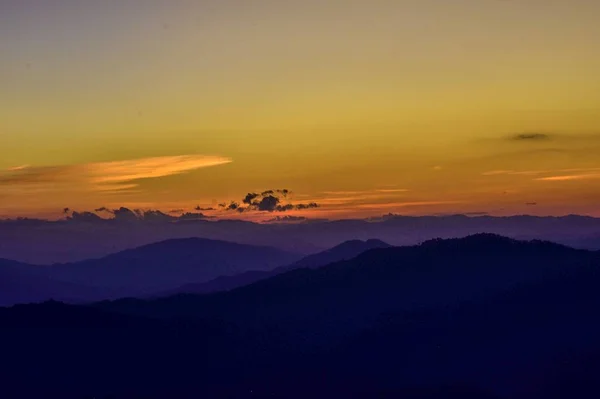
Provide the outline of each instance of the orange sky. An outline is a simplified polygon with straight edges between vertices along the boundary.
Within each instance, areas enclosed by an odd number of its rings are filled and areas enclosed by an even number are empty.
[[[192,211],[194,207],[208,208],[243,199],[247,193],[286,188],[294,193],[283,203],[318,203],[320,208],[284,213],[316,217],[364,217],[388,213],[427,214],[486,212],[499,215],[580,213],[600,216],[600,48],[599,1],[525,0],[497,1],[463,0],[323,0],[289,1],[197,0],[97,2],[26,0],[0,3],[0,216],[61,216],[63,207],[80,210],[121,207]],[[215,216],[267,219],[283,213],[216,211],[204,211]]]

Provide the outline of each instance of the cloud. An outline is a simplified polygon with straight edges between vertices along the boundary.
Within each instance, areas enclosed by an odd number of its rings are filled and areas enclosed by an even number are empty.
[[[289,223],[302,222],[308,220],[306,217],[289,215],[285,215],[287,216],[277,216],[274,218],[264,221],[267,223]]]
[[[574,175],[558,176],[553,176],[541,177],[534,180],[544,181],[571,180],[587,178],[593,178],[600,173],[600,168],[570,168],[568,169],[544,170],[525,170],[521,171],[509,170],[495,170],[482,173],[482,175],[487,176],[512,175],[520,175],[527,176],[547,174],[567,173],[578,172],[589,172],[587,173],[582,173]]]
[[[176,219],[184,221],[196,220],[200,220],[209,218],[209,217],[201,213],[192,213],[188,212],[183,214]]]
[[[526,203],[525,204],[525,205],[530,206],[536,206],[537,204],[537,202],[528,202]]]
[[[112,213],[114,215],[114,219],[117,221],[129,222],[136,221],[139,219],[139,213],[137,213],[127,208],[123,207],[121,207],[121,208],[113,210]]]
[[[157,210],[150,210],[146,211],[143,211],[140,216],[144,221],[159,222],[165,222],[172,221],[178,218],[175,217],[170,215],[169,215]]]
[[[378,189],[377,192],[384,193],[394,193],[407,192],[410,190],[406,189]]]
[[[181,155],[144,158],[119,161],[103,162],[69,165],[47,166],[24,166],[15,168],[0,174],[0,186],[16,186],[24,188],[43,188],[47,191],[59,191],[71,190],[93,192],[115,192],[132,189],[138,186],[136,182],[140,180],[157,178],[180,174],[203,168],[225,164],[232,162],[230,158],[218,156],[194,155]]]
[[[581,180],[600,179],[600,173],[590,173],[586,174],[579,174],[550,176],[534,179],[540,181],[572,181]]]
[[[214,211],[215,209],[216,208],[210,207],[204,208],[199,206],[199,205],[195,207],[194,210],[199,211]]]
[[[313,202],[305,204],[299,204],[295,206],[295,209],[301,210],[304,209],[318,208],[319,206],[317,203]]]
[[[276,208],[277,210],[277,205],[279,204],[280,200],[279,198],[272,195],[268,195],[264,197],[256,204],[258,210],[260,211],[264,211],[273,212]]]
[[[261,195],[257,193],[248,193],[242,201],[243,203],[248,204],[252,204],[253,201]]]
[[[516,134],[510,137],[511,140],[516,141],[547,141],[551,139],[551,136],[545,133],[537,133],[533,132],[535,133],[522,133]]]
[[[361,204],[355,205],[356,208],[367,209],[389,208],[410,207],[433,206],[437,205],[456,204],[460,204],[460,201],[408,201],[406,202],[392,202],[388,203],[366,204]]]
[[[185,221],[207,219],[210,217],[201,213],[192,213],[181,210],[182,214],[178,216],[170,215],[159,210],[151,209],[145,210],[135,209],[133,210],[125,207],[121,207],[117,209],[110,209],[103,207],[97,209],[93,212],[86,211],[82,212],[72,211],[71,215],[65,219],[69,221],[80,222],[128,222],[126,223],[135,222],[168,223],[179,221]],[[102,218],[97,214],[101,212],[107,213],[114,216],[111,218]]]
[[[490,215],[489,212],[481,211],[477,212],[465,212],[464,215],[467,216],[475,217],[484,216],[488,216]]]
[[[77,222],[81,222],[90,223],[101,222],[105,220],[101,218],[96,214],[91,212],[78,212],[74,211],[71,216],[70,215],[67,219],[68,221]]]
[[[266,190],[260,193],[252,192],[247,194],[242,200],[240,205],[237,201],[232,201],[228,204],[224,203],[219,204],[219,207],[228,211],[236,211],[240,213],[249,211],[268,212],[284,212],[294,210],[303,210],[312,208],[316,208],[320,205],[314,202],[303,204],[294,204],[286,200],[291,193],[291,191],[287,189],[274,189],[272,190]],[[246,205],[247,206],[242,206],[241,203]]]
[[[547,173],[550,171],[544,170],[526,170],[522,171],[508,170],[492,170],[494,171],[490,171],[484,172],[481,174],[484,176],[488,176],[511,175],[533,175]]]
[[[11,172],[23,170],[28,168],[31,166],[28,164],[24,164],[26,165],[22,165],[8,168],[7,171],[13,171]]]

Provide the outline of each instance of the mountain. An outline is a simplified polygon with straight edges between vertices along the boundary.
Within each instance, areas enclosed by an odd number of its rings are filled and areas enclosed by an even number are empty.
[[[101,257],[121,251],[164,240],[193,237],[202,237],[246,244],[268,246],[306,255],[319,252],[345,241],[356,239],[379,239],[395,246],[416,245],[426,240],[438,237],[445,238],[460,237],[477,233],[488,232],[523,240],[538,239],[548,240],[579,248],[600,250],[600,218],[573,215],[558,217],[541,217],[524,215],[505,217],[461,215],[415,216],[389,214],[377,218],[346,220],[308,220],[292,223],[255,223],[247,221],[206,219],[192,220],[174,220],[170,217],[154,217],[132,221],[85,218],[57,221],[33,220],[0,220],[0,258],[12,259],[27,263],[46,264],[72,262]]]
[[[50,278],[41,273],[38,267],[8,260],[0,260],[0,306],[6,306],[18,303],[32,303],[45,301],[49,299],[53,299],[71,302],[77,302],[99,300],[114,297],[109,290],[94,288],[61,281],[57,281]]]
[[[0,393],[7,397],[43,394],[64,397],[353,397],[546,399],[570,397],[595,398],[600,394],[600,322],[596,316],[600,301],[600,253],[575,249],[543,241],[518,241],[489,233],[448,240],[431,240],[417,246],[371,249],[353,258],[314,269],[295,269],[238,289],[209,295],[181,295],[151,300],[127,299],[80,306],[49,304],[22,306],[0,311],[0,349],[3,354],[0,370],[6,381],[0,388]]]
[[[221,276],[213,280],[204,283],[196,284],[187,284],[177,289],[162,293],[158,296],[166,296],[181,293],[210,293],[229,290],[251,284],[291,270],[303,268],[317,268],[332,263],[353,258],[362,253],[371,249],[392,247],[390,245],[382,241],[374,239],[370,239],[365,241],[357,240],[351,240],[340,244],[328,250],[304,257],[298,261],[286,266],[281,266],[271,271],[260,271],[254,270],[231,276]]]
[[[390,248],[390,245],[380,240],[374,239],[369,239],[365,241],[357,240],[352,240],[346,241],[330,249],[311,255],[305,257],[291,265],[279,268],[279,270],[284,271],[302,268],[317,268],[328,264],[345,260],[351,259],[368,250],[382,248]]]
[[[296,260],[301,256],[272,248],[253,246],[206,239],[191,238],[185,239],[169,240],[125,251],[99,259],[47,266],[30,265],[11,261],[0,262],[0,286],[4,288],[0,293],[0,304],[7,305],[18,303],[37,302],[52,299],[73,302],[86,302],[119,297],[144,295],[173,288],[192,281],[197,282],[206,281],[225,274],[235,274],[250,270],[265,271]]]
[[[183,295],[150,301],[134,300],[117,301],[106,305],[110,307],[131,309],[143,313],[147,308],[153,316],[162,316],[153,311],[158,309],[165,314],[193,317],[215,316],[225,314],[227,318],[246,317],[250,306],[258,306],[251,316],[255,319],[264,316],[267,321],[273,311],[283,312],[277,315],[301,324],[304,317],[315,317],[327,310],[339,317],[347,317],[349,322],[358,318],[360,309],[366,314],[393,309],[407,309],[454,304],[486,296],[528,282],[556,278],[572,268],[576,269],[598,261],[597,253],[540,241],[525,242],[490,234],[480,234],[459,239],[431,240],[417,246],[374,249],[363,253],[355,258],[314,269],[295,269],[229,292],[206,296]],[[350,307],[351,302],[358,307]]]
[[[195,238],[169,240],[136,248],[95,260],[89,260],[70,264],[54,265],[49,267],[49,275],[58,280],[79,284],[108,288],[122,292],[122,295],[140,295],[168,289],[193,281],[198,282],[206,281],[221,275],[234,274],[250,270],[271,270],[276,267],[298,259],[298,255],[272,248],[246,245],[214,240]]]

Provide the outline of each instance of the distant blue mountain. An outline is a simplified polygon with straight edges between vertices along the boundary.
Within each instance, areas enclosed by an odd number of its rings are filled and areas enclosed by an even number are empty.
[[[236,288],[256,282],[291,270],[303,268],[317,268],[332,263],[353,258],[366,251],[378,248],[388,248],[392,246],[380,240],[370,239],[365,241],[357,240],[353,240],[347,241],[327,250],[311,255],[305,257],[289,265],[278,267],[271,271],[263,271],[253,270],[230,276],[221,276],[213,280],[203,283],[187,284],[177,289],[159,294],[159,296],[166,296],[178,293],[207,293],[230,290]]]
[[[0,294],[0,304],[35,302],[51,299],[79,302],[130,296],[138,296],[174,288],[191,281],[197,282],[206,281],[224,274],[235,274],[250,270],[265,271],[298,260],[301,256],[272,248],[246,245],[206,239],[191,238],[169,240],[125,251],[98,259],[72,263],[47,266],[35,266],[9,261],[0,262],[0,275],[5,288]]]
[[[116,297],[108,290],[86,286],[55,280],[45,275],[46,273],[38,267],[8,260],[0,260],[0,306],[5,306],[20,303],[33,303],[45,301],[52,298],[58,300],[70,302],[79,302],[97,300]]]

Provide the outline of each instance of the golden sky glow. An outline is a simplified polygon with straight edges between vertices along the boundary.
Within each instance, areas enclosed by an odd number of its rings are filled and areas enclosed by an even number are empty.
[[[64,207],[83,210],[122,206],[188,210],[243,198],[246,193],[277,188],[291,188],[296,202],[318,202],[320,208],[289,212],[317,217],[362,217],[386,213],[431,214],[466,212],[553,214],[581,213],[600,216],[600,23],[600,2],[587,0],[193,0],[105,1],[53,0],[0,1],[0,216],[59,215]],[[224,217],[272,218],[267,216],[217,212]]]

